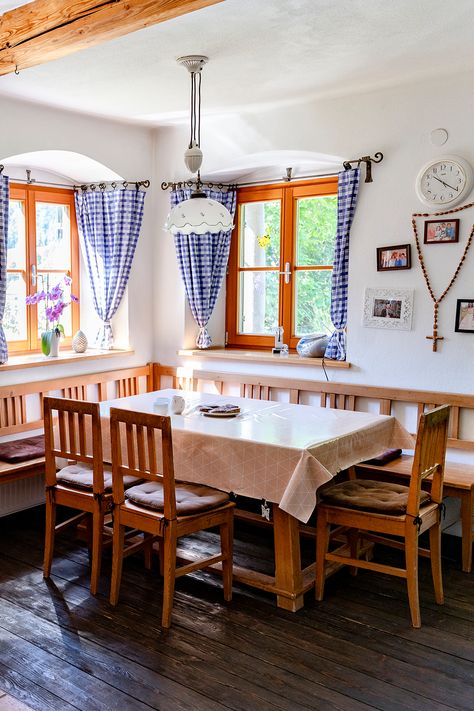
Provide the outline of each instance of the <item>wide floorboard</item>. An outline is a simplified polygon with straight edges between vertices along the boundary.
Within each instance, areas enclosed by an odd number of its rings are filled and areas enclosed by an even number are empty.
[[[42,507],[0,520],[0,709],[8,709],[7,698],[15,699],[38,711],[143,711],[151,709],[202,711],[234,710],[253,711],[310,709],[356,711],[369,709],[426,711],[474,710],[474,577],[460,572],[457,540],[444,563],[446,604],[440,607],[435,604],[427,560],[420,560],[422,630],[411,629],[404,581],[361,570],[356,578],[343,571],[328,581],[325,601],[317,604],[308,593],[305,608],[295,614],[277,609],[273,597],[236,585],[232,603],[223,603],[219,578],[203,574],[188,576],[177,581],[172,629],[165,634],[161,629],[161,582],[157,571],[145,571],[140,556],[125,561],[120,603],[114,610],[107,601],[110,554],[105,554],[100,593],[95,599],[88,594],[88,556],[84,546],[71,535],[59,536],[51,581],[42,578],[43,514]],[[237,526],[235,562],[271,572],[273,564],[271,536],[267,530]],[[216,539],[211,532],[187,540],[186,545],[201,550],[213,548]],[[398,554],[383,548],[375,555],[395,560]],[[312,544],[307,541],[305,555],[312,557]]]

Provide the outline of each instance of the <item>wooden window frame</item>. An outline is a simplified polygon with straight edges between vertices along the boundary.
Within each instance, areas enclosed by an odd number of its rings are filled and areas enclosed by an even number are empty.
[[[26,257],[26,269],[8,269],[7,273],[21,272],[26,282],[26,294],[31,295],[37,292],[37,286],[33,286],[31,282],[32,266],[37,268],[36,253],[36,202],[44,202],[68,206],[70,210],[71,242],[71,267],[68,271],[73,283],[73,292],[79,299],[80,293],[79,250],[79,242],[75,209],[74,194],[72,190],[35,185],[28,185],[11,183],[9,199],[25,201]],[[27,307],[27,339],[22,341],[7,341],[10,355],[28,352],[37,352],[41,350],[41,340],[37,336],[38,329],[37,308]],[[71,310],[72,334],[79,330],[80,316],[80,304],[73,301],[69,307]],[[73,335],[62,339],[62,343],[67,346],[71,345]],[[46,270],[51,273],[56,270]],[[61,274],[65,270],[59,270]]]
[[[290,263],[291,278],[289,284],[285,284],[283,274],[279,274],[279,323],[284,329],[284,342],[289,345],[290,350],[294,351],[300,338],[294,334],[294,325],[293,308],[295,296],[295,283],[294,274],[299,270],[332,270],[332,265],[296,266],[296,234],[297,202],[299,198],[337,195],[339,179],[335,176],[320,179],[284,184],[273,184],[242,188],[237,191],[236,219],[231,241],[226,284],[226,346],[234,348],[269,349],[274,346],[274,336],[266,336],[251,334],[242,334],[238,332],[238,307],[240,300],[239,286],[240,282],[239,276],[242,271],[276,271],[275,267],[245,268],[239,267],[239,237],[241,224],[241,205],[253,202],[260,202],[268,200],[281,200],[281,256],[279,272],[283,271],[283,264]]]

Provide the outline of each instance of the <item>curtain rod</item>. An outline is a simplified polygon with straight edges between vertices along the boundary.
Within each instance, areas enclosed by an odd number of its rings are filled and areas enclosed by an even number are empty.
[[[201,181],[199,175],[197,181],[192,180],[184,181],[162,182],[161,185],[162,190],[173,189],[173,190],[187,187],[191,188],[196,185],[199,185],[220,190],[227,189],[227,190],[234,189],[241,187],[249,187],[253,186],[306,180],[314,178],[336,177],[340,172],[321,173],[295,177],[292,176],[292,167],[286,169],[286,176],[281,177],[273,180],[267,179],[267,180],[228,184],[222,183],[216,183]],[[352,168],[352,163],[357,163],[358,168],[363,161],[366,167],[365,183],[373,182],[371,163],[380,163],[383,159],[383,154],[380,152],[375,152],[374,157],[368,156],[364,156],[357,159],[343,161],[344,170],[348,170]]]
[[[84,184],[78,185],[44,181],[38,181],[31,177],[31,170],[26,168],[26,179],[16,178],[12,178],[12,182],[26,184],[28,185],[35,184],[39,186],[48,186],[55,187],[78,190],[80,189],[84,191],[89,190],[93,191],[97,189],[104,190],[109,186],[114,189],[120,186],[125,188],[134,184],[137,190],[141,187],[148,188],[150,185],[150,180],[134,181],[103,181],[96,183]],[[0,175],[4,172],[5,166],[0,164]]]

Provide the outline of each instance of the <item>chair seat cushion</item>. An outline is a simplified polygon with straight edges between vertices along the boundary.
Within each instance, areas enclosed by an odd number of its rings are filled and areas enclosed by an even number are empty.
[[[177,481],[175,485],[176,495],[176,510],[178,515],[192,515],[216,508],[228,502],[229,498],[228,494],[217,489],[197,484]],[[128,489],[125,497],[135,504],[160,511],[164,510],[163,488],[161,483],[150,481]]]
[[[321,502],[340,507],[349,508],[382,514],[401,515],[406,513],[408,499],[409,487],[393,483],[364,480],[352,480],[328,487],[321,491]],[[420,505],[427,503],[430,499],[429,492],[421,491]]]
[[[57,481],[62,484],[76,488],[93,491],[93,470],[89,465],[81,463],[77,463],[66,466],[57,473]],[[112,472],[110,466],[104,464],[104,489],[107,493],[112,491]],[[124,476],[124,487],[127,488],[136,484],[141,481],[138,477]]]
[[[0,460],[9,463],[18,463],[46,456],[45,455],[45,445],[44,434],[0,443]]]

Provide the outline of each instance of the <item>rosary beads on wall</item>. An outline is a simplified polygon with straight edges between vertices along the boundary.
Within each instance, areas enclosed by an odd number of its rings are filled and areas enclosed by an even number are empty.
[[[455,282],[463,265],[472,242],[474,234],[474,224],[472,225],[466,245],[460,260],[452,277],[447,287],[437,299],[434,294],[421,248],[417,229],[416,218],[426,218],[442,216],[451,214],[468,209],[474,206],[474,201],[463,206],[445,211],[433,213],[416,213],[412,214],[412,226],[416,245],[417,253],[425,282],[429,293],[434,305],[434,318],[432,335],[426,336],[427,339],[432,340],[432,351],[437,352],[437,342],[445,339],[438,334],[438,312],[440,303],[448,293]]]

